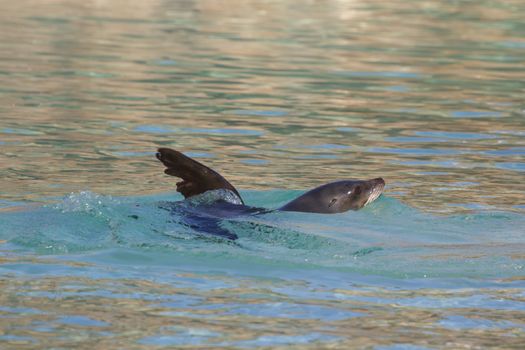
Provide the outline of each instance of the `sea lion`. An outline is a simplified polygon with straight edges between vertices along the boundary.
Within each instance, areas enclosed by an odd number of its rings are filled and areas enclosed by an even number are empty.
[[[367,205],[379,197],[383,191],[385,183],[381,177],[369,180],[343,180],[322,185],[309,191],[278,209],[282,211],[290,211],[316,213],[339,213],[351,210],[357,210]],[[242,198],[237,190],[222,176],[213,170],[178,151],[168,148],[159,148],[156,157],[166,166],[165,173],[183,179],[176,183],[177,191],[187,198],[212,190],[225,189],[233,192],[240,199],[240,204],[244,205]]]
[[[344,212],[350,210],[358,210],[370,203],[379,197],[384,189],[385,183],[381,177],[369,180],[346,180],[338,181],[322,185],[311,190],[302,195],[283,206],[278,210],[331,214]]]
[[[166,166],[165,173],[166,174],[178,177],[184,180],[176,183],[176,189],[186,198],[201,194],[207,191],[221,189],[226,189],[235,193],[244,205],[244,203],[238,191],[222,176],[213,170],[180,152],[169,148],[159,148],[156,157]]]

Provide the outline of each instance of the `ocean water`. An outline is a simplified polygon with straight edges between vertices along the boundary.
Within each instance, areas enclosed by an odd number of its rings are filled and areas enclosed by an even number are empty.
[[[522,349],[525,343],[525,73],[525,8],[521,1],[402,1],[380,2],[334,1],[315,2],[269,1],[218,2],[208,1],[31,1],[2,3],[0,15],[0,340],[0,349],[157,349],[161,348],[302,349]],[[187,213],[208,197],[186,202],[175,190],[176,179],[166,175],[154,155],[157,147],[173,147],[216,169],[238,188],[247,205],[271,210],[217,219],[218,227],[239,237],[234,241],[207,234],[189,225]],[[361,210],[332,215],[272,211],[312,187],[340,179],[367,179],[382,176],[388,184],[382,197]]]
[[[441,217],[422,212],[386,195],[361,211],[335,215],[275,212],[224,219],[221,225],[240,237],[234,241],[204,234],[187,226],[184,219],[163,208],[167,201],[183,199],[175,193],[143,197],[112,197],[86,191],[71,194],[54,204],[2,213],[2,322],[5,333],[1,339],[12,347],[38,347],[43,346],[74,347],[85,344],[104,344],[110,348],[123,341],[129,347],[182,346],[247,348],[260,347],[394,347],[439,348],[446,344],[456,348],[471,344],[482,347],[498,347],[503,339],[507,348],[520,348],[524,338],[524,215],[510,212],[490,212],[452,215]],[[297,191],[243,191],[247,203],[270,208],[297,195]],[[354,337],[362,339],[362,344],[353,344]]]

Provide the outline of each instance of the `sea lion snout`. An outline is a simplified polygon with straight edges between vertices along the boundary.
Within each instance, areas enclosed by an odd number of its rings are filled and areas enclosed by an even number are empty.
[[[369,185],[369,190],[367,193],[367,199],[365,196],[365,200],[361,207],[363,207],[369,204],[378,198],[382,193],[386,184],[383,178],[374,178],[376,179],[369,180],[367,181]]]
[[[380,178],[376,178],[369,180],[368,181],[369,184],[373,186],[371,187],[376,190],[383,190],[386,184],[386,183],[383,178],[379,177]]]

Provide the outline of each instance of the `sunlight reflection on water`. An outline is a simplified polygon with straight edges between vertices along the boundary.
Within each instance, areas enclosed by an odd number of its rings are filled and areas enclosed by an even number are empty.
[[[234,4],[205,1],[31,1],[3,1],[0,16],[0,178],[0,342],[5,349],[64,348],[143,349],[184,346],[254,348],[258,347],[411,349],[523,347],[524,333],[523,237],[525,146],[523,7],[521,1],[401,1],[379,2],[335,1],[297,3],[290,1],[245,1]],[[182,199],[174,192],[176,180],[167,177],[153,155],[158,146],[178,148],[224,174],[253,206],[277,207],[306,189],[337,179],[385,177],[387,195],[362,211],[327,217],[271,214],[221,223],[239,234],[241,239],[231,244],[198,238],[156,203]]]

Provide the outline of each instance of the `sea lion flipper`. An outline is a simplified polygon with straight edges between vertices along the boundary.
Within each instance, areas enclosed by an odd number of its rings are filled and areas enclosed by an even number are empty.
[[[180,152],[169,148],[159,148],[156,156],[166,167],[165,172],[166,174],[178,177],[184,180],[177,183],[177,190],[186,198],[200,194],[210,190],[221,189],[227,189],[233,192],[242,200],[237,190],[223,177],[215,171]]]

